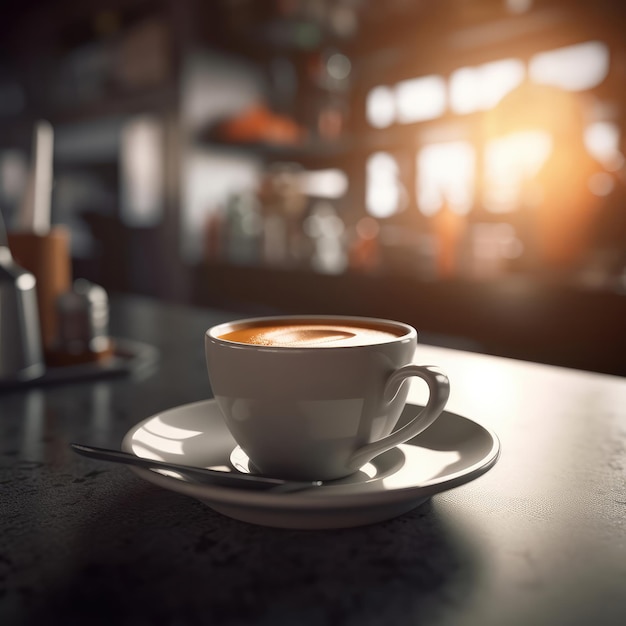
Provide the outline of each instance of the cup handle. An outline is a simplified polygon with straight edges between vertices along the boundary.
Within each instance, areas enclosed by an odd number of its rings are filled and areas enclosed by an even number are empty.
[[[435,367],[431,366],[420,366],[411,364],[403,367],[393,372],[387,381],[384,392],[383,401],[386,405],[396,397],[402,383],[406,378],[414,376],[421,378],[426,382],[429,388],[429,398],[426,405],[419,414],[408,423],[384,438],[368,444],[358,449],[353,455],[349,463],[351,469],[357,470],[377,455],[416,436],[432,424],[442,412],[448,399],[450,390],[448,377]]]

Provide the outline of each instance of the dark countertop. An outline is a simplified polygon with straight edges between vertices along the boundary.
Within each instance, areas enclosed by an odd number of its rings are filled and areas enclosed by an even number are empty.
[[[278,530],[230,520],[195,500],[148,484],[126,468],[77,457],[67,449],[70,440],[115,447],[133,424],[164,409],[210,397],[203,356],[203,333],[210,325],[234,317],[222,312],[182,308],[131,297],[112,301],[111,334],[157,345],[162,354],[155,371],[128,377],[1,393],[0,398],[0,625],[21,624],[360,624],[481,624],[622,624],[626,610],[626,387],[625,379],[430,347],[421,348],[423,358],[435,361],[452,376],[451,408],[497,430],[503,445],[502,458],[493,470],[476,481],[440,495],[409,513],[384,523],[350,529],[319,531]]]

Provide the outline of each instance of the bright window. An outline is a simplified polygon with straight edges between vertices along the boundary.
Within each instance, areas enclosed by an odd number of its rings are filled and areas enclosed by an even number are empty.
[[[163,130],[160,121],[152,116],[145,115],[132,118],[123,128],[121,139],[121,185],[122,189],[120,214],[125,225],[133,227],[144,227],[153,226],[161,220],[163,211]]]
[[[450,76],[450,104],[453,111],[459,114],[465,114],[480,110],[485,110],[493,107],[508,93],[517,87],[524,80],[525,70],[523,62],[517,59],[504,59],[475,67],[464,67],[457,70]]]
[[[348,188],[348,178],[344,171],[337,169],[318,170],[306,171],[299,174],[300,190],[306,195],[318,198],[338,199],[345,195]]]
[[[405,198],[404,189],[400,181],[398,162],[392,155],[384,152],[378,152],[369,157],[366,167],[366,209],[369,214],[378,218],[385,218],[397,213],[404,208]]]
[[[598,122],[590,124],[585,130],[584,135],[584,140],[585,146],[588,152],[608,169],[612,171],[619,169],[623,164],[624,157],[619,150],[619,144],[620,132],[617,124],[606,122]]]
[[[446,107],[446,84],[443,77],[436,75],[432,75],[399,82],[396,86],[397,119],[401,123],[410,123],[427,120],[434,119],[442,115]]]
[[[592,41],[537,54],[530,59],[529,74],[532,80],[536,82],[556,86],[569,91],[577,91],[589,89],[601,83],[608,74],[609,66],[609,51],[607,45],[599,41]]]
[[[474,193],[475,167],[475,150],[470,143],[463,141],[431,144],[424,147],[418,152],[417,167],[417,190],[418,204],[420,211],[426,215],[432,215],[436,213],[447,203],[451,210],[458,214],[466,214],[472,206]]]
[[[395,120],[396,109],[394,93],[391,88],[384,86],[378,86],[371,90],[368,94],[366,101],[366,118],[370,125],[376,128],[384,128],[390,126]]]

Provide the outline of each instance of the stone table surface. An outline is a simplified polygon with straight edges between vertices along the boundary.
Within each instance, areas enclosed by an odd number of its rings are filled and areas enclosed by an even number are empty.
[[[493,469],[475,481],[439,495],[405,515],[385,522],[351,529],[312,531],[267,528],[225,518],[198,501],[148,484],[126,468],[75,456],[67,447],[74,440],[113,448],[134,424],[165,409],[211,397],[204,364],[203,333],[210,325],[235,317],[225,312],[187,308],[126,296],[112,299],[111,334],[157,346],[161,356],[154,366],[120,377],[0,392],[0,624],[80,624],[167,625],[206,624],[391,625],[395,624],[466,625],[624,625],[626,608],[626,379],[420,345],[416,362],[439,365],[451,378],[449,409],[494,429],[502,442],[502,456]],[[425,390],[416,382],[409,399],[423,403]]]

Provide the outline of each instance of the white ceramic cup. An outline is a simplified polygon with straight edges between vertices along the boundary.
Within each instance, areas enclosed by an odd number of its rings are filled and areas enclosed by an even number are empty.
[[[361,317],[323,316],[282,316],[240,320],[212,327],[205,333],[205,349],[210,385],[230,432],[256,468],[263,474],[298,480],[326,480],[338,478],[354,473],[377,455],[402,443],[422,432],[441,414],[449,396],[448,378],[434,367],[412,364],[417,345],[417,332],[413,327],[400,322]],[[321,323],[372,326],[390,330],[393,334],[388,341],[354,346],[294,347],[257,345],[226,340],[224,335],[242,328],[275,322],[279,324]],[[393,431],[405,405],[410,377],[422,378],[428,385],[430,394],[427,405],[409,423]]]

